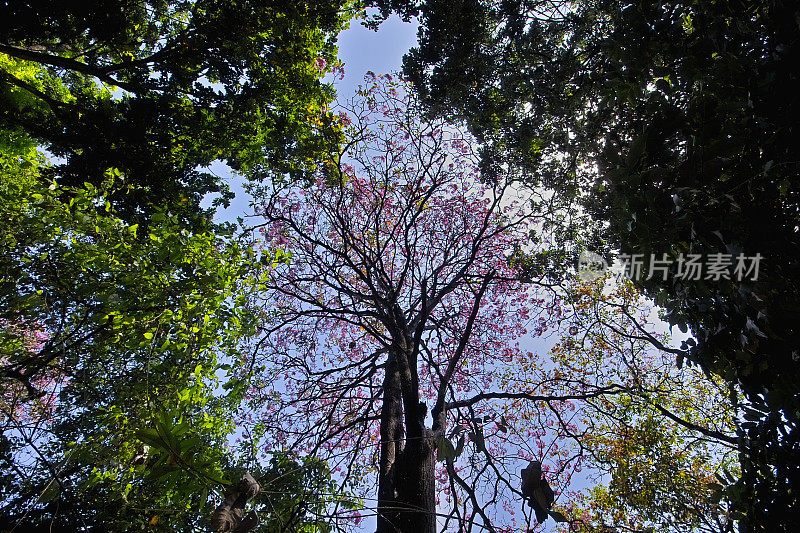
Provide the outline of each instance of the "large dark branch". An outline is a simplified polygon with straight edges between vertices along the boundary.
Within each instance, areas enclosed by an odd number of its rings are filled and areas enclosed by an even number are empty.
[[[0,69],[0,79],[24,90],[37,97],[47,104],[56,116],[59,115],[64,107],[74,105],[54,99],[34,86],[12,75],[5,71]]]
[[[121,88],[130,92],[137,92],[137,87],[132,84],[127,83],[110,76],[109,72],[119,69],[111,68],[112,69],[92,66],[73,59],[31,50],[11,45],[0,43],[0,52],[16,58],[78,72],[98,78],[104,82]]]

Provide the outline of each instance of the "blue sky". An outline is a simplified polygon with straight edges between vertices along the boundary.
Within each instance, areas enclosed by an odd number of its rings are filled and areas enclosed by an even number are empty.
[[[352,23],[350,28],[341,34],[339,40],[339,54],[345,65],[345,79],[336,83],[340,98],[352,95],[363,80],[364,74],[370,70],[376,73],[388,73],[401,70],[403,56],[416,42],[417,25],[413,23],[404,23],[397,16],[393,16],[381,25],[379,32],[370,31],[357,22]]]

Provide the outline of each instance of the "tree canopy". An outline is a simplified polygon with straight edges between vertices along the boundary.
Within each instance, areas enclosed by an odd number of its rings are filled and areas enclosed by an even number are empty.
[[[224,184],[204,168],[217,159],[242,172],[264,163],[277,170],[299,175],[313,167],[315,150],[340,139],[326,126],[324,109],[334,92],[319,80],[324,70],[336,65],[336,35],[358,11],[357,2],[319,1],[298,3],[186,1],[168,2],[84,2],[67,7],[60,3],[44,0],[32,2],[9,2],[0,7],[0,97],[3,103],[0,127],[27,133],[61,161],[47,171],[67,185],[99,184],[107,167],[118,168],[137,188],[125,198],[127,218],[152,211],[158,200],[169,200],[175,212],[197,210],[204,195],[219,191]]]
[[[0,5],[0,214],[0,408],[2,412],[0,523],[6,528],[73,531],[192,530],[207,527],[216,502],[230,491],[245,470],[262,477],[263,494],[248,504],[262,510],[262,529],[326,527],[329,472],[324,464],[278,451],[265,461],[254,461],[232,452],[233,416],[244,391],[238,376],[239,338],[253,330],[254,319],[242,304],[262,268],[253,249],[210,220],[213,209],[203,210],[199,203],[211,193],[225,193],[225,183],[204,167],[218,160],[243,173],[264,165],[297,178],[314,166],[319,148],[340,142],[325,109],[334,92],[319,79],[337,64],[335,38],[360,7],[351,3],[323,2],[292,5],[263,2],[91,2],[67,6],[44,1]]]
[[[273,2],[201,0],[59,3],[41,0],[0,5],[0,529],[35,531],[340,531],[364,528],[373,515],[379,532],[490,531],[790,531],[800,481],[798,336],[796,143],[800,9],[788,0],[631,2],[626,0],[405,0]],[[341,69],[335,40],[354,18],[376,31],[391,13],[419,21],[419,44],[404,57],[404,78],[371,75],[349,101],[322,78]],[[255,212],[240,226],[213,223],[214,210],[233,196],[209,165],[223,165],[248,182]],[[630,281],[573,267],[625,259]],[[679,328],[680,347],[660,320]]]
[[[339,460],[347,471],[344,481],[351,484],[368,460],[378,466],[377,511],[379,531],[437,530],[435,450],[454,460],[453,444],[443,444],[450,427],[468,424],[470,411],[485,414],[476,393],[490,387],[491,378],[485,369],[519,330],[521,315],[504,311],[512,294],[524,299],[526,290],[510,269],[507,258],[514,250],[514,235],[532,222],[503,202],[510,183],[493,188],[481,185],[471,164],[470,142],[445,124],[421,121],[405,85],[390,78],[372,76],[351,105],[346,105],[339,120],[347,125],[351,140],[342,151],[333,153],[312,187],[280,182],[259,191],[258,215],[267,219],[262,230],[267,244],[291,253],[286,265],[277,265],[265,286],[263,337],[257,341],[253,363],[263,368],[264,377],[255,382],[252,393],[258,400],[254,417],[273,443],[335,456],[345,449],[353,452]],[[477,442],[480,426],[475,426],[472,440]],[[473,511],[483,515],[483,502]],[[454,510],[449,519],[462,519]],[[429,408],[433,422],[425,421]]]

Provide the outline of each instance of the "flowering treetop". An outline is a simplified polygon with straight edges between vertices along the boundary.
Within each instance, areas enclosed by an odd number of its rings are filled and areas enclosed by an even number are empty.
[[[292,448],[322,455],[339,468],[342,478],[352,487],[369,478],[367,464],[386,466],[416,440],[433,439],[447,466],[439,469],[439,480],[451,495],[466,490],[472,498],[456,495],[446,516],[461,521],[478,517],[490,524],[489,507],[518,490],[517,461],[531,459],[546,446],[533,441],[558,438],[558,430],[513,428],[516,417],[501,408],[507,393],[496,388],[500,368],[514,363],[520,337],[541,333],[560,312],[558,300],[548,296],[548,306],[538,284],[521,284],[512,267],[512,259],[535,228],[536,218],[509,180],[481,183],[473,141],[455,127],[421,118],[413,98],[390,76],[372,76],[360,93],[339,112],[339,121],[349,132],[350,142],[330,158],[314,183],[275,182],[258,191],[257,215],[266,220],[259,227],[267,250],[282,249],[287,261],[275,263],[263,287],[263,334],[253,345],[253,368],[259,370],[249,393],[256,408],[243,416],[269,436],[268,446]],[[455,461],[469,440],[477,453],[468,461]],[[386,443],[403,441],[393,452]]]

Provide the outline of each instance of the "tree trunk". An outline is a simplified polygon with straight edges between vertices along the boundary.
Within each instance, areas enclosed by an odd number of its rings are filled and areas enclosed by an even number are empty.
[[[417,392],[415,405],[409,407],[411,396],[408,390],[403,391],[403,381],[397,358],[391,356],[385,371],[380,431],[381,435],[377,533],[436,533],[435,462],[435,445],[430,431],[424,428],[424,410],[420,408]]]
[[[398,491],[398,506],[408,510],[401,513],[397,517],[398,528],[386,530],[389,531],[420,533],[436,533],[435,462],[434,447],[430,432],[426,431],[426,435],[423,439],[407,441],[406,446],[395,469],[395,480]]]
[[[380,445],[377,530],[380,533],[396,531],[389,526],[396,521],[393,513],[396,506],[397,493],[394,482],[395,478],[396,464],[402,452],[403,436],[403,426],[402,399],[399,375],[396,361],[391,358],[387,363],[383,384],[382,403],[380,426]]]

